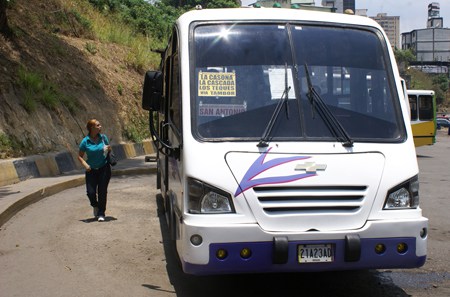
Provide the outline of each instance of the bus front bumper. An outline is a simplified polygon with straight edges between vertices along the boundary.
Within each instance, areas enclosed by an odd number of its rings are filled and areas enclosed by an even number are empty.
[[[414,268],[424,265],[426,258],[428,219],[423,218],[419,220],[399,221],[369,221],[364,228],[359,230],[343,232],[308,232],[300,234],[292,234],[268,233],[263,231],[256,225],[225,226],[219,227],[200,228],[189,225],[184,231],[190,230],[192,234],[200,234],[204,240],[210,233],[209,243],[205,240],[198,246],[193,245],[188,238],[177,243],[184,244],[184,248],[180,249],[180,259],[185,273],[197,275],[251,273],[290,272],[304,272],[350,270],[373,269]],[[331,256],[324,262],[312,261],[303,263],[300,254],[301,247],[316,247],[325,246],[332,248]],[[403,226],[396,230],[396,226]]]

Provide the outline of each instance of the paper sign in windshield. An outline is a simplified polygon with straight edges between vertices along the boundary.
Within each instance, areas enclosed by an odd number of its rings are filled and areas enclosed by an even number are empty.
[[[199,107],[199,116],[205,117],[224,117],[233,115],[241,113],[246,111],[247,107],[246,104],[241,104],[243,105],[237,104],[201,104]]]
[[[198,81],[198,96],[219,97],[236,97],[236,77],[235,73],[231,72],[199,72]]]
[[[294,85],[293,82],[292,69],[288,68],[289,69],[279,68],[269,68],[268,71],[271,91],[272,99],[275,100],[279,100],[283,96],[286,86],[286,76],[287,78],[287,85],[291,87],[288,93],[288,99],[295,99]]]

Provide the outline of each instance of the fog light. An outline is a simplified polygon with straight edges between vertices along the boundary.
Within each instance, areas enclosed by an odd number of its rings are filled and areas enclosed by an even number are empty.
[[[240,255],[243,259],[247,259],[251,257],[252,253],[252,251],[248,248],[243,248],[240,253]]]
[[[190,239],[191,243],[195,246],[198,246],[202,244],[202,240],[203,241],[201,236],[197,234],[193,234],[195,235],[192,235]]]
[[[219,249],[218,251],[217,249],[216,256],[217,258],[221,260],[225,259],[227,257],[228,253],[225,249]]]
[[[406,243],[400,243],[398,244],[397,245],[397,252],[401,254],[403,254],[407,252],[408,248],[408,247]]]
[[[375,252],[378,254],[383,254],[386,250],[386,248],[384,244],[378,243],[380,244],[376,244],[375,248]]]

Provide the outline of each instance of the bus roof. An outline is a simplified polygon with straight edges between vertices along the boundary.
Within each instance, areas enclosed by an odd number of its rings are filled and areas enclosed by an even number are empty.
[[[434,96],[435,92],[432,90],[407,90],[407,94],[410,95],[429,95]]]
[[[295,9],[281,8],[223,8],[219,9],[206,9],[192,10],[184,14],[178,19],[178,23],[185,25],[195,21],[221,21],[225,20],[240,21],[254,20],[255,21],[277,21],[296,20],[316,22],[358,25],[373,27],[383,31],[377,22],[367,17],[345,14]]]

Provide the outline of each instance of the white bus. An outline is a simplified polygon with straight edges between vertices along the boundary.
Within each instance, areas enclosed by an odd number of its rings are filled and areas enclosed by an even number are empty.
[[[428,222],[419,206],[418,168],[407,103],[392,50],[384,32],[376,22],[366,17],[291,9],[209,9],[186,12],[176,21],[170,40],[162,56],[161,70],[147,72],[144,81],[143,108],[149,111],[150,130],[157,150],[157,187],[161,190],[171,238],[185,273],[198,275],[248,273],[318,271],[421,267],[426,259]]]

